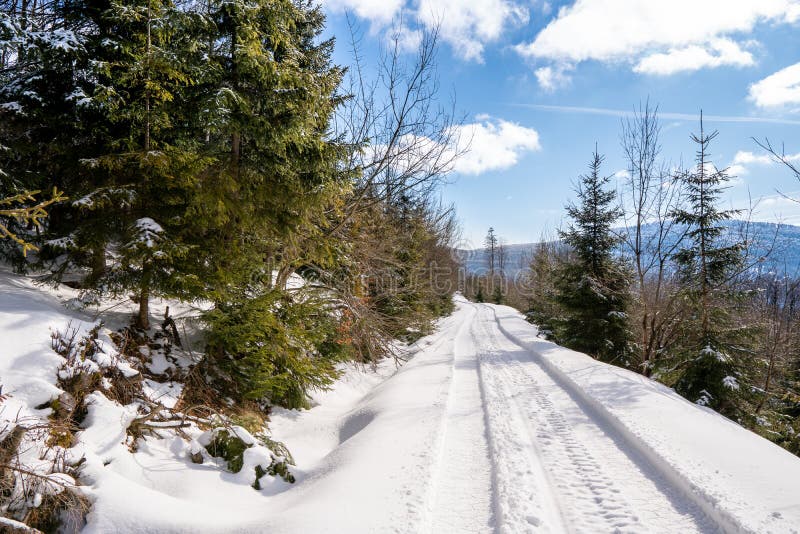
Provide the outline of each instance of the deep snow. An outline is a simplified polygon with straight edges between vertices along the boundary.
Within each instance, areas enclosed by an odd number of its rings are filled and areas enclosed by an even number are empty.
[[[436,333],[407,348],[411,360],[399,369],[388,359],[376,371],[349,367],[332,391],[316,393],[312,410],[301,411],[276,410],[271,419],[272,437],[285,443],[297,461],[294,486],[275,478],[257,491],[250,486],[252,475],[228,473],[217,463],[192,464],[188,457],[197,444],[175,437],[144,440],[133,454],[126,443],[125,426],[134,413],[96,393],[74,454],[87,457],[80,480],[93,503],[85,532],[610,532],[797,532],[800,524],[800,459],[711,411],[689,403],[663,385],[539,339],[536,329],[511,308],[469,303],[458,297],[456,313],[440,321]],[[63,359],[49,349],[50,329],[61,329],[69,322],[85,330],[95,324],[88,315],[67,309],[63,303],[74,294],[36,287],[27,279],[1,272],[0,281],[0,381],[9,397],[2,405],[1,419],[46,417],[48,411],[35,409],[60,393],[54,382]],[[181,385],[150,381],[147,386],[154,397],[176,398]],[[106,365],[122,365],[108,346]]]

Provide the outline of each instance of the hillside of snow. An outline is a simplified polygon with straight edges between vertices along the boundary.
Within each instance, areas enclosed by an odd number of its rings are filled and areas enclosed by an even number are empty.
[[[311,410],[274,410],[270,422],[271,439],[283,442],[294,457],[294,484],[268,474],[257,480],[252,467],[269,462],[270,451],[257,445],[246,450],[242,471],[234,474],[202,448],[208,433],[191,423],[177,431],[166,425],[133,440],[128,427],[141,416],[142,406],[110,399],[103,383],[89,394],[88,411],[64,457],[76,476],[48,474],[53,465],[40,441],[31,438],[19,460],[54,482],[41,486],[39,499],[75,484],[89,505],[83,532],[263,532],[286,533],[329,532],[719,532],[800,533],[800,459],[710,410],[691,404],[661,384],[542,340],[520,314],[509,307],[470,303],[457,296],[457,312],[439,322],[436,333],[408,348],[409,362],[399,368],[388,359],[376,371],[349,367],[331,391],[316,393]],[[18,426],[46,423],[63,392],[58,381],[80,364],[122,380],[148,374],[145,390],[154,403],[175,403],[183,385],[169,380],[167,368],[192,365],[191,357],[176,350],[168,359],[154,353],[134,362],[117,351],[112,333],[129,312],[120,307],[97,318],[75,307],[75,293],[67,288],[50,289],[3,270],[0,276],[0,379],[4,397],[0,409],[0,440]],[[64,332],[68,325],[84,334],[95,328],[98,348],[90,359],[71,361],[52,350],[51,332]],[[203,464],[191,461],[200,452]]]

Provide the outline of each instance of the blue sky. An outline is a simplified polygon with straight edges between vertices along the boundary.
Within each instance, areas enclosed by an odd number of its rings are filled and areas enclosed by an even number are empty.
[[[439,76],[444,99],[454,92],[458,109],[473,132],[471,151],[456,167],[441,195],[456,206],[466,241],[478,246],[490,225],[510,243],[537,241],[543,233],[551,233],[563,223],[565,203],[574,197],[572,183],[585,169],[595,145],[606,156],[605,171],[609,176],[626,168],[619,142],[621,117],[647,98],[661,109],[663,157],[671,162],[690,162],[695,152],[688,135],[697,129],[700,109],[706,114],[706,128],[721,132],[712,146],[712,159],[718,167],[729,166],[736,177],[725,198],[726,204],[739,209],[758,199],[755,219],[800,224],[800,205],[781,196],[778,192],[800,197],[800,183],[786,170],[767,159],[750,137],[786,143],[787,154],[800,154],[800,0],[582,0],[562,2],[535,0],[322,0],[328,16],[328,32],[338,38],[336,62],[349,64],[347,12],[363,32],[363,51],[367,61],[376,61],[378,48],[402,22],[402,35],[412,49],[420,31],[440,21]]]

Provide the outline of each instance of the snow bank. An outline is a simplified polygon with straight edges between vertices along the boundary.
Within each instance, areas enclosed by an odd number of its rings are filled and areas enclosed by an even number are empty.
[[[237,473],[227,472],[223,460],[213,458],[203,449],[204,464],[193,464],[189,458],[194,443],[177,437],[140,440],[137,452],[131,452],[132,441],[125,431],[137,413],[135,405],[122,406],[97,391],[87,397],[88,415],[82,422],[76,445],[66,450],[69,463],[81,463],[79,489],[90,498],[92,505],[84,532],[228,532],[240,521],[254,521],[264,513],[267,492],[254,491],[245,475],[254,478],[253,465],[266,459],[258,456],[263,448],[255,448],[246,458],[250,470]],[[67,325],[76,331],[77,340],[97,324],[86,315],[64,306],[75,293],[63,287],[56,290],[34,285],[30,279],[0,269],[0,381],[4,398],[0,403],[0,431],[18,423],[27,427],[45,424],[53,409],[44,406],[63,392],[57,385],[58,372],[65,372],[65,359],[51,349],[50,332],[65,332]],[[139,374],[113,348],[108,329],[99,330],[97,342],[102,349],[92,358],[79,363],[95,369],[114,365],[125,377]],[[167,406],[174,405],[181,391],[181,384],[147,379],[143,385],[150,398]],[[41,454],[46,447],[43,439],[23,446],[20,460],[25,467],[47,475],[52,466]],[[121,312],[118,319],[127,320],[130,315]],[[197,429],[189,428],[186,433],[201,434]],[[70,485],[71,481],[65,478],[58,481]]]
[[[311,432],[311,438],[291,439],[288,420],[293,413],[279,412],[273,423],[274,432],[297,455],[298,467],[307,469],[293,488],[272,498],[269,506],[275,514],[265,514],[262,521],[243,525],[242,530],[278,533],[319,532],[416,532],[425,530],[430,521],[430,478],[440,447],[441,431],[453,369],[453,336],[469,312],[462,308],[452,316],[440,322],[437,334],[420,340],[416,355],[389,378],[375,387],[342,417],[335,415],[336,407],[318,406],[309,412],[295,413],[300,419],[297,430]],[[347,405],[363,390],[361,379],[357,379],[332,396],[333,404]]]
[[[691,403],[664,385],[632,372],[597,361],[586,355],[569,350],[539,338],[537,329],[526,321],[517,310],[503,306],[492,306],[500,329],[522,347],[532,352],[559,383],[568,389],[590,409],[618,430],[625,439],[667,477],[680,487],[728,532],[800,533],[800,459],[774,444],[714,412]]]
[[[266,463],[263,448],[247,449],[240,473],[226,472],[224,460],[212,458],[201,445],[202,434],[186,428],[191,440],[174,437],[140,440],[134,453],[126,429],[137,413],[134,405],[123,406],[98,391],[88,396],[88,413],[68,458],[81,462],[81,489],[93,503],[83,533],[118,532],[291,532],[416,530],[426,521],[428,473],[433,462],[452,370],[452,353],[440,350],[461,320],[458,314],[442,322],[440,333],[421,340],[409,351],[417,356],[399,370],[392,359],[382,362],[377,371],[350,367],[331,391],[315,393],[313,410],[295,411],[276,409],[271,421],[272,438],[285,442],[299,465],[291,471],[299,480],[292,486],[275,477],[262,477],[260,491],[251,487],[255,463]],[[35,286],[29,279],[0,271],[0,378],[4,394],[11,394],[2,405],[5,420],[26,416],[43,422],[52,410],[36,408],[62,394],[55,381],[65,360],[50,349],[50,331],[63,331],[68,323],[83,335],[96,325],[84,314],[64,306],[75,293],[62,287],[57,290]],[[176,382],[160,382],[147,377],[142,384],[149,397],[167,406],[175,404],[183,386]],[[127,376],[138,371],[110,355],[95,365],[115,365]],[[154,358],[149,367],[163,370],[167,363]],[[201,452],[205,463],[192,464],[190,455]],[[108,332],[103,328],[99,341],[104,342]],[[116,319],[128,319],[127,308]]]
[[[270,417],[270,430],[274,439],[290,445],[290,450],[297,467],[292,471],[300,478],[310,471],[329,453],[340,444],[342,421],[369,392],[396,372],[398,368],[394,360],[386,359],[379,363],[376,369],[351,365],[343,365],[340,369],[342,374],[330,390],[312,392],[312,401],[313,408],[309,410],[290,410],[282,408],[274,408]]]
[[[75,328],[87,330],[94,325],[90,322],[82,320],[81,316],[68,312],[56,298],[37,290],[29,280],[0,272],[0,354],[0,377],[3,387],[3,393],[12,395],[2,406],[2,416],[9,417],[18,410],[21,417],[46,415],[50,410],[37,410],[36,406],[44,404],[62,393],[54,384],[57,372],[64,360],[50,348],[50,331],[63,329],[70,321]]]
[[[45,495],[58,493],[74,484],[72,477],[59,471],[63,469],[61,458],[64,449],[50,442],[52,437],[47,430],[48,417],[54,412],[47,404],[63,392],[55,385],[59,372],[68,372],[63,366],[66,360],[51,349],[51,332],[64,331],[67,325],[82,337],[95,324],[65,309],[58,299],[38,289],[28,280],[0,269],[0,380],[3,395],[0,399],[0,438],[4,439],[21,430],[19,445],[12,460],[26,474],[18,474],[5,513],[19,517],[32,507],[40,506]],[[77,365],[96,368],[101,364],[111,364],[111,356],[101,351],[106,348],[103,340],[97,339],[100,362],[87,359]]]

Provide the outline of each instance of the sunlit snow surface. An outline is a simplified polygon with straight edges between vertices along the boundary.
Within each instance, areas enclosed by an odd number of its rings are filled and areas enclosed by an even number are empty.
[[[87,457],[81,481],[93,503],[85,532],[262,532],[289,533],[344,532],[797,532],[800,521],[800,459],[709,410],[691,404],[660,384],[539,339],[535,328],[509,307],[471,304],[458,297],[456,313],[438,323],[437,333],[406,349],[411,360],[399,368],[386,359],[376,370],[348,367],[333,391],[314,394],[314,407],[307,411],[274,410],[271,425],[273,438],[283,441],[295,455],[297,483],[290,485],[278,480],[253,490],[249,473],[230,474],[213,462],[192,465],[188,457],[198,444],[176,438],[145,440],[133,454],[125,444],[125,426],[134,413],[95,392],[74,454]],[[0,276],[0,378],[6,395],[2,417],[46,417],[46,411],[34,408],[60,394],[54,383],[61,359],[49,349],[50,328],[62,328],[70,321],[84,329],[95,324],[88,315],[69,310],[61,303],[73,296],[67,289],[47,290],[3,270]],[[145,390],[171,404],[180,394],[181,384],[149,380]]]

